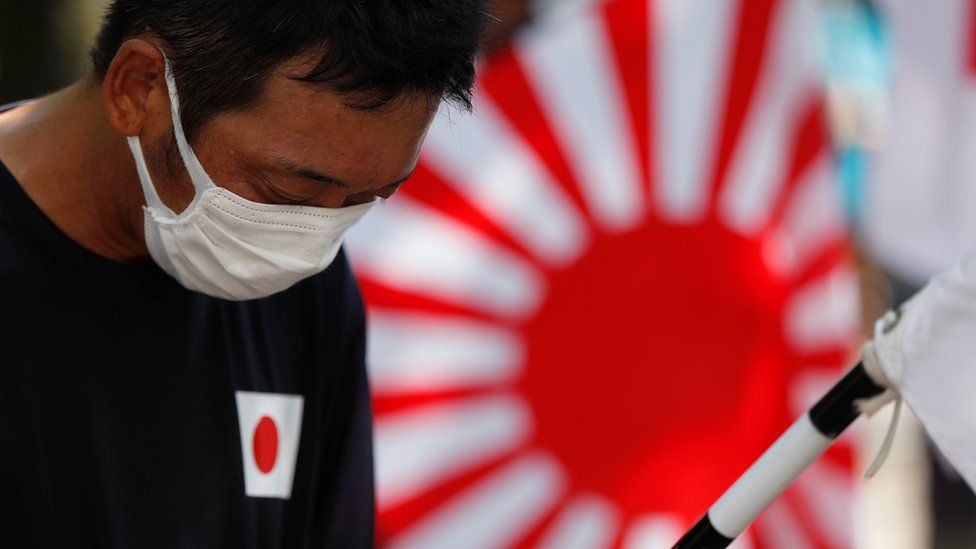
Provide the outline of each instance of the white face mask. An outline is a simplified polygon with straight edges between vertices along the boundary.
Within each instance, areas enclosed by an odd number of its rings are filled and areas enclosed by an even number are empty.
[[[169,92],[175,136],[180,154],[195,188],[195,196],[184,212],[176,214],[160,200],[148,171],[138,136],[128,138],[147,204],[144,208],[146,241],[149,252],[158,265],[185,287],[214,297],[232,300],[245,300],[265,297],[283,290],[308,277],[323,271],[336,258],[344,233],[366,213],[372,203],[335,209],[292,205],[272,205],[252,202],[214,184],[202,167],[186,140],[181,123],[178,96],[172,71],[167,61],[165,75]]]

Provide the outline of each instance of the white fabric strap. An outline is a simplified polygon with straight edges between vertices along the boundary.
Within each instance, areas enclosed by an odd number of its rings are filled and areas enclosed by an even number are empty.
[[[206,190],[215,186],[200,163],[188,142],[183,128],[178,93],[174,74],[170,63],[164,54],[165,68],[165,78],[167,85],[173,123],[174,135],[181,156],[196,191],[196,195],[193,200],[194,204]],[[193,203],[187,210],[192,210]]]
[[[861,399],[854,402],[862,414],[872,416],[889,403],[895,401],[895,406],[891,420],[881,447],[865,472],[865,478],[872,478],[885,462],[891,450],[897,430],[897,426],[901,411],[903,401],[900,395],[890,382],[881,367],[873,342],[869,341],[862,348],[862,363],[866,372],[876,384],[888,388],[883,393],[870,399]],[[898,319],[889,317],[898,314],[892,311],[881,322],[896,323]]]
[[[193,210],[193,206],[201,197],[204,191],[214,186],[199,162],[186,139],[181,120],[180,108],[174,73],[168,60],[163,53],[165,66],[165,78],[172,119],[174,136],[180,153],[195,189],[195,195],[192,202],[184,211],[184,214]],[[147,165],[139,136],[131,136],[127,138],[128,145],[133,154],[146,201],[146,206],[170,219],[178,218],[181,214],[177,214],[162,201],[156,189]]]
[[[147,166],[142,149],[140,138],[137,136],[128,136],[127,141],[128,145],[133,154],[141,186],[143,190],[147,208],[161,212],[170,217],[175,217],[175,213],[161,200],[156,190]]]

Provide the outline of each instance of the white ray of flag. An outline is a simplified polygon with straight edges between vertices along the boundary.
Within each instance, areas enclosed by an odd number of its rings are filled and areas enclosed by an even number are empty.
[[[732,65],[728,59],[732,54],[735,24],[739,4],[738,0],[664,0],[650,3],[650,24],[657,39],[651,46],[652,82],[656,103],[651,115],[657,137],[654,141],[661,150],[651,152],[659,167],[655,183],[656,202],[663,217],[672,222],[690,223],[698,220],[704,214],[710,198],[708,185],[719,137],[718,126],[725,103],[727,79]]]
[[[555,265],[563,265],[576,259],[587,246],[589,238],[583,217],[564,191],[553,179],[545,165],[519,136],[486,95],[476,92],[477,111],[472,114],[453,114],[450,107],[443,107],[434,119],[423,148],[423,158],[453,186],[518,240],[540,260]]]
[[[831,546],[842,547],[850,543],[850,532],[854,530],[853,517],[853,488],[850,482],[850,471],[844,470],[828,461],[816,461],[796,480],[797,492],[806,503],[806,507],[815,519],[819,529],[819,533]]]
[[[559,514],[539,544],[540,549],[599,549],[610,547],[619,526],[621,518],[614,504],[598,496],[581,494],[574,497]]]
[[[809,365],[802,369],[795,377],[789,390],[789,404],[792,417],[798,417],[807,412],[837,382],[837,371],[833,368],[827,369],[813,365]],[[843,439],[837,443],[842,443]]]
[[[474,309],[509,318],[526,316],[535,310],[543,296],[544,284],[541,274],[527,261],[493,243],[469,227],[403,196],[375,208],[347,233],[348,250],[357,274],[373,279],[390,287],[470,306]]]
[[[377,394],[384,394],[490,386],[513,380],[520,373],[526,351],[519,335],[498,325],[476,320],[439,315],[401,312],[374,307],[370,309],[367,361],[370,371],[372,391]]]
[[[644,217],[644,202],[640,183],[639,166],[624,107],[626,103],[618,75],[614,70],[612,49],[605,28],[590,8],[567,16],[546,20],[538,31],[524,36],[516,45],[519,57],[526,66],[526,73],[573,168],[585,199],[597,221],[603,228],[616,231],[629,229]]]
[[[815,280],[794,294],[786,306],[784,322],[786,334],[793,346],[799,350],[810,352],[827,349],[843,348],[843,343],[851,341],[852,335],[857,333],[860,320],[858,308],[858,280],[856,274],[849,267],[838,267],[827,276]]]
[[[764,107],[751,110],[733,157],[719,203],[720,212],[731,227],[750,236],[764,226],[778,191],[785,179],[793,133],[798,125],[804,102],[809,101],[815,89],[815,75],[810,62],[810,21],[816,20],[809,11],[813,8],[807,0],[785,0],[778,5],[774,15],[777,19],[771,29],[773,45],[767,49],[766,60],[760,74],[754,101]]]
[[[763,513],[762,520],[757,521],[754,527],[757,531],[757,535],[764,541],[767,546],[777,548],[804,549],[815,549],[813,544],[809,541],[800,520],[785,501],[781,499],[775,502]],[[846,542],[839,546],[847,546]]]
[[[669,549],[680,538],[684,531],[683,522],[677,517],[667,513],[652,513],[636,518],[630,525],[623,542],[623,548],[628,549]]]
[[[492,549],[511,546],[555,504],[565,489],[565,480],[560,466],[547,454],[539,453],[523,457],[477,483],[467,491],[416,524],[390,544],[394,549]]]
[[[380,508],[387,508],[410,498],[438,483],[493,458],[520,445],[530,433],[531,425],[530,413],[524,403],[517,397],[499,395],[431,405],[401,413],[385,415],[376,422],[376,445],[375,449],[377,485]]]
[[[796,274],[829,245],[839,242],[847,232],[847,227],[838,186],[830,159],[824,156],[815,161],[801,177],[796,190],[786,207],[782,224],[777,235],[781,249],[786,256],[788,273]]]

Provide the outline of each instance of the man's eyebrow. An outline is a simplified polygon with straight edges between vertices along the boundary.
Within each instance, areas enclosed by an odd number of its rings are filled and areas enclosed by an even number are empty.
[[[348,189],[350,187],[348,184],[328,175],[320,173],[313,169],[296,163],[281,157],[276,158],[283,168],[295,175],[330,185]]]
[[[342,181],[325,174],[320,173],[311,168],[303,166],[282,157],[277,157],[278,161],[285,170],[298,176],[303,177],[324,183],[348,189],[350,185]],[[412,170],[410,174],[395,182],[386,185],[386,187],[392,187],[400,185],[412,177],[414,170]]]

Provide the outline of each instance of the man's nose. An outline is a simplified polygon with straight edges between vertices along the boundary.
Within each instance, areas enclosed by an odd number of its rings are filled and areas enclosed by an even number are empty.
[[[376,198],[376,194],[374,193],[368,195],[364,193],[359,193],[359,194],[347,196],[341,203],[341,207],[347,207],[354,206],[371,202]]]
[[[382,189],[350,194],[346,196],[342,203],[342,206],[353,206],[361,204],[369,203],[377,198],[386,199],[390,198],[396,191],[398,187],[385,187]]]

